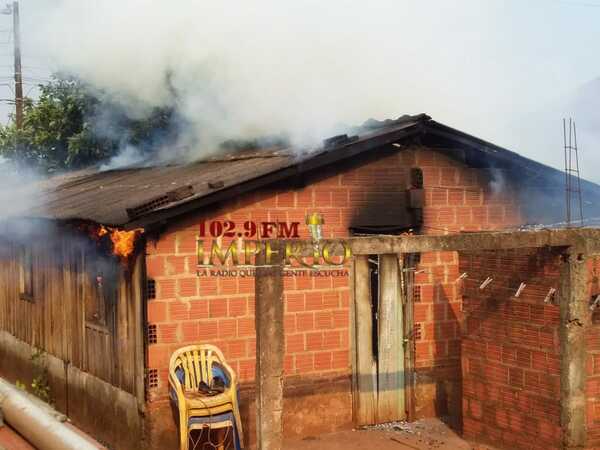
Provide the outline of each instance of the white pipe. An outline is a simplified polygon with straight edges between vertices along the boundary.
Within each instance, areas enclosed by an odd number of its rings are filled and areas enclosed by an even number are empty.
[[[42,408],[29,398],[27,394],[0,378],[0,407],[5,421],[13,427],[35,447],[40,450],[98,450],[99,448],[67,426]]]

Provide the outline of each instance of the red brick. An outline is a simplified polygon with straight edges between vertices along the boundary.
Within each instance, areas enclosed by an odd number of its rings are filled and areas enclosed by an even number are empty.
[[[286,312],[295,312],[304,311],[305,307],[304,298],[304,294],[289,293],[285,295],[286,307]]]
[[[165,260],[165,275],[169,276],[172,275],[177,275],[186,273],[186,258],[183,256],[167,256]]]
[[[427,189],[426,191],[429,195],[430,203],[426,206],[444,206],[448,205],[448,189],[437,189]]]
[[[252,318],[239,318],[238,321],[238,336],[242,337],[247,336],[254,336],[255,332],[255,320]]]
[[[460,189],[453,189],[448,191],[448,204],[452,206],[460,206],[464,204],[465,202],[465,194],[464,190]]]
[[[183,341],[186,343],[191,343],[195,342],[199,339],[200,335],[199,328],[199,324],[196,320],[192,322],[184,322],[181,324]]]
[[[490,223],[495,224],[502,224],[504,221],[504,207],[502,206],[488,206],[488,219]]]
[[[175,298],[175,280],[169,279],[164,279],[156,281],[157,289],[157,299],[168,299]]]
[[[219,298],[217,299],[213,299],[209,300],[209,317],[214,318],[227,317],[227,299],[223,298]]]
[[[254,293],[255,289],[255,282],[254,277],[242,277],[238,279],[238,293],[243,294],[245,294]]]
[[[217,286],[217,279],[213,277],[203,277],[199,279],[199,285],[200,295],[205,296],[212,295],[216,295],[218,291]]]
[[[306,311],[318,310],[323,309],[323,298],[322,293],[318,292],[307,292],[306,295]]]
[[[319,350],[323,349],[323,332],[312,332],[306,334],[306,348],[310,351]]]
[[[251,338],[247,339],[247,353],[249,357],[255,357],[256,355],[256,339],[254,338]]]
[[[171,356],[171,352],[169,346],[163,345],[153,345],[148,348],[148,366],[155,368],[164,367],[168,367],[169,361]]]
[[[197,250],[197,245],[198,233],[195,231],[191,232],[182,232],[177,234],[177,254],[196,254]],[[197,262],[195,258],[193,261],[193,266]]]
[[[332,352],[321,352],[315,354],[314,359],[314,366],[315,370],[328,370],[332,368]]]
[[[309,187],[304,189],[296,192],[296,204],[298,208],[305,207],[309,207],[313,205],[313,189]]]
[[[158,343],[173,343],[177,342],[177,334],[178,324],[158,324]]]
[[[241,358],[246,356],[246,340],[236,340],[234,341],[228,341],[227,348],[226,359],[234,359]]]
[[[238,291],[237,285],[238,277],[222,277],[218,279],[218,293],[227,295],[228,294],[236,294]]]
[[[297,334],[293,335],[286,335],[285,339],[286,341],[286,353],[293,353],[302,352],[305,350],[304,339],[304,334]]]
[[[314,367],[313,354],[296,354],[295,357],[295,365],[297,373],[306,373],[312,371]]]
[[[190,318],[189,313],[189,307],[187,303],[177,301],[169,302],[169,317],[171,321],[176,321],[185,320]]]
[[[349,312],[346,308],[341,310],[335,310],[332,312],[333,318],[333,328],[349,328]]]
[[[349,367],[349,353],[346,349],[341,351],[336,351],[332,352],[332,369],[345,369]]]
[[[294,368],[294,359],[293,355],[286,355],[284,358],[284,376],[288,376],[293,374]]]
[[[288,333],[292,333],[296,332],[296,315],[294,314],[285,314],[284,317],[284,329],[286,334]]]
[[[314,313],[298,313],[296,317],[296,326],[298,331],[308,331],[314,329]]]
[[[218,325],[216,321],[202,321],[199,325],[198,335],[200,339],[216,339],[218,336]]]
[[[415,350],[417,360],[426,359],[431,357],[431,348],[429,342],[416,342],[415,346],[416,348],[416,352]]]
[[[204,299],[198,300],[190,300],[189,305],[190,305],[189,312],[189,319],[202,319],[209,318],[208,301]]]
[[[230,317],[242,316],[246,315],[246,298],[232,298],[228,300],[229,309],[228,313]]]
[[[332,200],[332,206],[338,208],[343,208],[349,206],[349,189],[345,188],[331,188]]]
[[[465,204],[467,205],[474,206],[478,206],[482,204],[483,196],[481,190],[477,189],[469,189],[465,191]]]
[[[153,300],[153,301],[148,302],[147,311],[148,323],[159,323],[167,321],[167,303],[165,302]]]
[[[469,399],[469,410],[471,417],[475,418],[476,419],[481,419],[483,414],[482,410],[482,406],[480,402],[476,400],[471,399],[470,401]]]
[[[341,340],[341,333],[338,331],[325,331],[323,339],[323,349],[333,349],[340,348]]]
[[[430,320],[429,312],[430,310],[430,305],[421,303],[415,303],[414,306],[414,321],[417,322],[424,322]]]
[[[197,288],[197,278],[196,277],[192,278],[177,279],[178,291],[178,295],[185,297],[190,297],[198,295]]]
[[[160,237],[158,241],[154,243],[154,246],[149,242],[149,247],[153,247],[155,248],[148,249],[154,254],[171,254],[175,253],[175,234],[167,234]]]
[[[331,311],[319,311],[315,313],[315,325],[316,329],[331,329],[333,326],[333,317]]]
[[[432,285],[421,285],[420,288],[421,299],[421,303],[432,303],[434,300],[434,286]],[[415,275],[416,278],[419,275]]]
[[[251,380],[255,378],[256,367],[254,358],[250,360],[243,360],[239,362],[239,375],[240,379],[245,380]]]
[[[146,258],[146,262],[147,278],[153,278],[162,276],[165,274],[164,265],[164,257],[160,256],[153,255]]]
[[[434,304],[433,307],[433,320],[436,321],[442,321],[446,319],[446,315],[447,305],[446,303],[443,303],[439,304]]]
[[[314,283],[315,289],[331,289],[333,285],[331,276],[315,276],[314,279]],[[308,293],[307,295],[307,300],[308,298]]]
[[[218,332],[219,338],[228,338],[235,337],[236,335],[237,322],[236,319],[222,319],[218,321]]]
[[[522,388],[524,384],[524,373],[522,369],[518,368],[509,368],[509,383],[512,387],[517,388]]]
[[[340,300],[339,299],[339,293],[337,292],[327,292],[322,294],[322,304],[324,309],[338,308]]]
[[[332,206],[332,198],[330,190],[318,189],[314,189],[314,204],[319,206],[319,208],[330,207]]]

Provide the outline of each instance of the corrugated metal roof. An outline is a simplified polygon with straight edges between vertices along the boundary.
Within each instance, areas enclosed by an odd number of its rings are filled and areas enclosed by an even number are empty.
[[[191,186],[192,195],[185,200],[198,198],[257,176],[263,175],[282,168],[294,163],[295,159],[289,155],[284,155],[213,161],[206,161],[187,164],[114,170],[92,173],[76,173],[61,177],[56,177],[40,183],[41,191],[35,202],[35,206],[28,211],[22,211],[24,215],[63,220],[76,219],[84,219],[112,225],[123,225],[132,219],[126,210],[137,208],[181,187]],[[158,206],[165,207],[177,200]]]
[[[309,153],[291,149],[266,149],[224,154],[192,163],[132,168],[104,171],[85,170],[54,177],[22,188],[35,201],[12,209],[12,215],[62,220],[83,219],[111,225],[131,227],[142,226],[165,220],[186,212],[292,176],[319,168],[370,150],[419,135],[430,136],[437,134],[468,146],[485,160],[510,160],[515,164],[537,172],[543,172],[558,176],[559,171],[435,122],[428,116],[423,114],[380,122],[369,120],[362,128],[354,130],[360,135],[349,138],[342,136],[326,140],[323,147]]]

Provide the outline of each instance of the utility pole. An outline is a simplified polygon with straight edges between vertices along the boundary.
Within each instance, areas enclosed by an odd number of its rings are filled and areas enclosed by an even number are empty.
[[[15,117],[16,121],[16,129],[21,130],[23,123],[23,94],[22,77],[21,60],[20,37],[19,3],[15,0],[12,4],[13,23],[14,59],[14,69],[15,91],[15,101],[16,113]]]

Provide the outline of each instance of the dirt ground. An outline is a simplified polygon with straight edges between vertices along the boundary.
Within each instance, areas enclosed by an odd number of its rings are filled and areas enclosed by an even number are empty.
[[[330,434],[304,438],[298,441],[289,441],[285,443],[284,450],[320,450],[324,449],[337,450],[442,450],[495,450],[493,447],[470,443],[462,439],[442,422],[436,419],[425,419],[411,423],[400,423],[380,425],[366,429],[338,432]]]
[[[31,445],[14,430],[7,425],[0,425],[0,450],[36,450]]]

